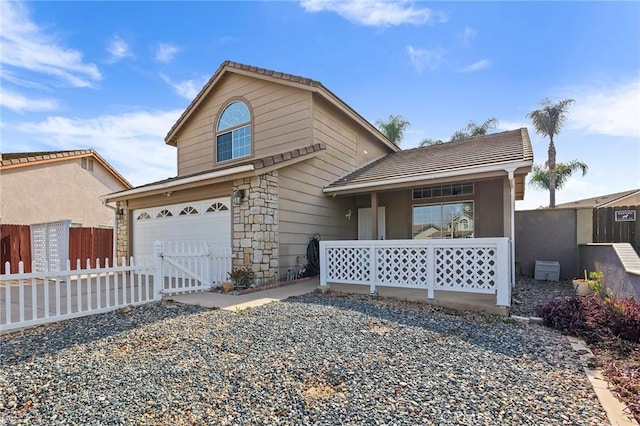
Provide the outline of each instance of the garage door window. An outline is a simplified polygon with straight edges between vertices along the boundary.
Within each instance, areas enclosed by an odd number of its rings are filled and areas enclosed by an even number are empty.
[[[173,215],[170,210],[164,209],[158,213],[157,218],[159,218],[172,217]]]
[[[240,101],[234,101],[226,107],[220,116],[216,130],[216,148],[217,162],[226,161],[251,155],[251,115],[249,109],[246,104]]]
[[[194,207],[188,206],[187,205],[180,213],[180,215],[187,215],[198,214],[198,212]]]
[[[228,207],[221,203],[213,203],[206,211],[206,213],[214,213],[216,212],[228,210]]]

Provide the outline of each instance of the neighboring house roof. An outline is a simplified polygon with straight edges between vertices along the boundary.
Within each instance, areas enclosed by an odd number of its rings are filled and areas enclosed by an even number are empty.
[[[86,157],[91,157],[99,163],[115,177],[120,182],[127,188],[131,188],[133,186],[103,158],[93,149],[86,149],[82,150],[53,151],[33,152],[5,153],[0,153],[0,168],[5,169],[10,169],[30,166],[81,158]]]
[[[329,185],[324,189],[325,193],[336,193],[357,188],[371,188],[385,184],[403,183],[441,177],[460,176],[492,170],[503,170],[509,166],[519,168],[530,168],[533,162],[533,152],[527,128],[514,130],[457,141],[405,150],[391,153],[362,167]]]
[[[556,208],[593,208],[604,207],[608,204],[629,196],[640,193],[640,189],[634,189],[626,191],[610,194],[602,195],[585,199],[564,203],[556,205]]]
[[[399,147],[388,139],[374,126],[319,82],[308,78],[238,63],[226,60],[218,69],[193,100],[169,131],[165,138],[165,142],[170,145],[176,146],[178,133],[181,127],[185,124],[189,117],[201,104],[215,85],[228,73],[234,73],[293,86],[319,94],[371,133],[375,138],[394,151],[398,151]]]
[[[231,177],[237,178],[244,174],[261,174],[311,158],[320,152],[326,150],[326,145],[322,143],[317,143],[309,146],[295,149],[277,154],[251,160],[213,171],[206,171],[162,180],[150,183],[130,189],[108,194],[102,198],[107,202],[116,201],[150,195],[155,192],[164,192],[195,187],[227,180]]]

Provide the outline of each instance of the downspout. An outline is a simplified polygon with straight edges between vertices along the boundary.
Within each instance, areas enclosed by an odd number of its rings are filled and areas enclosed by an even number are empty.
[[[512,169],[507,169],[510,188],[510,225],[511,247],[511,260],[510,264],[511,274],[511,284],[512,290],[515,286],[515,178],[514,173],[515,169],[511,168]]]

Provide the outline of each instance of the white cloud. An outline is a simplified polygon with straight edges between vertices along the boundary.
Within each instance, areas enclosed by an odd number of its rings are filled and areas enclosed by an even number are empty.
[[[442,60],[442,53],[438,50],[431,50],[416,48],[410,45],[406,49],[409,56],[411,62],[416,70],[416,71],[421,72],[425,69],[434,69],[438,67]]]
[[[4,89],[0,95],[0,105],[4,107],[18,112],[29,111],[45,111],[57,109],[57,101],[54,99],[31,99],[16,93]]]
[[[134,56],[129,44],[118,35],[114,35],[112,39],[108,42],[107,50],[110,55],[110,62],[114,63],[119,61],[125,58]]]
[[[0,1],[0,14],[2,18],[2,25],[0,25],[0,43],[2,47],[2,53],[0,59],[3,68],[12,67],[26,71],[52,76],[59,83],[75,87],[90,87],[102,77],[100,72],[95,64],[84,62],[80,52],[63,46],[54,36],[45,33],[45,31],[30,19],[28,11],[24,3],[11,1]]]
[[[499,120],[497,128],[500,131],[505,131],[514,130],[527,127],[531,125],[530,124],[526,122],[511,121]]]
[[[483,59],[460,69],[459,68],[458,72],[466,73],[475,72],[486,68],[491,65],[491,61],[488,59]]]
[[[156,49],[155,58],[157,62],[167,63],[172,61],[174,57],[180,50],[177,46],[167,43],[160,43]]]
[[[143,111],[114,115],[108,115],[85,119],[61,117],[48,117],[45,121],[22,123],[14,129],[46,144],[52,149],[63,150],[93,148],[112,164],[118,171],[135,185],[139,185],[175,176],[175,148],[168,146],[164,143],[164,136],[181,114],[182,110],[171,111]]]
[[[189,100],[193,100],[200,91],[208,79],[208,77],[203,77],[197,81],[192,79],[179,82],[173,82],[170,78],[163,74],[160,74],[160,76],[168,85],[172,87],[175,92],[180,96],[185,98]]]
[[[466,26],[463,32],[457,34],[457,36],[461,43],[465,46],[469,46],[472,41],[474,40],[477,35],[477,31],[471,27],[467,26]]]
[[[567,120],[567,126],[573,128],[580,129],[588,133],[616,136],[640,137],[640,75],[628,80],[606,85],[594,85],[567,89],[568,96],[576,100],[570,107]]]
[[[372,26],[389,26],[407,24],[422,25],[420,24],[445,22],[447,18],[443,13],[437,13],[426,7],[415,7],[412,1],[402,0],[390,1],[386,0],[301,0],[301,6],[308,12],[316,12],[327,11],[334,12],[346,19],[358,24]]]

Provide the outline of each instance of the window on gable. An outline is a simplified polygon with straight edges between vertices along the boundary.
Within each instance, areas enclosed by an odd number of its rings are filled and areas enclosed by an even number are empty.
[[[81,168],[92,172],[94,169],[94,161],[85,157],[84,157],[82,158],[81,159]]]
[[[217,162],[226,161],[251,155],[251,114],[246,104],[240,101],[234,101],[225,108],[218,121],[216,129],[216,144]]]

